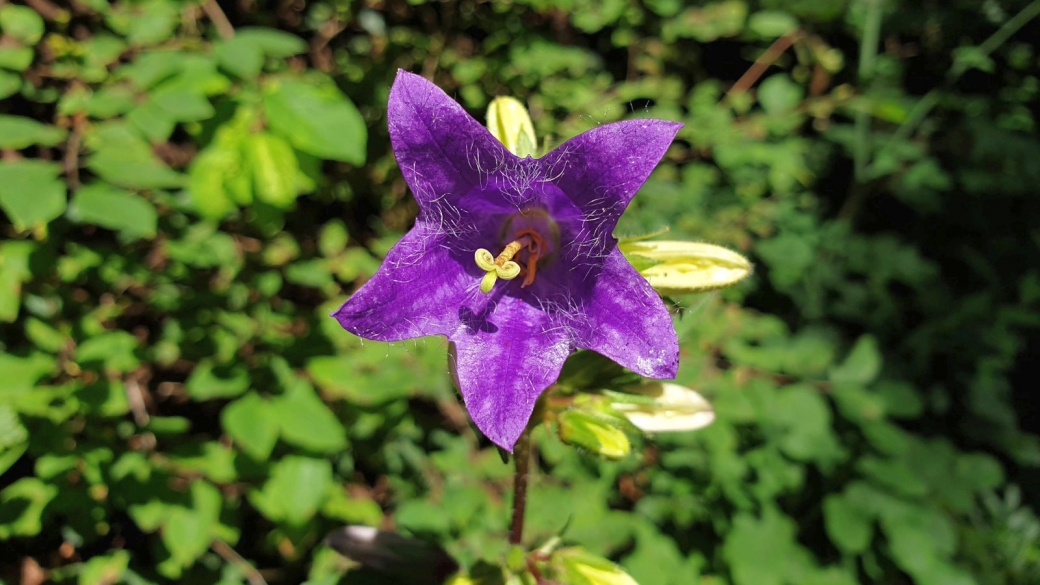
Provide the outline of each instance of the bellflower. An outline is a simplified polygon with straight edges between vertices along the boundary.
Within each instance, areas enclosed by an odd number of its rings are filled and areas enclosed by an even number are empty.
[[[566,358],[576,349],[591,349],[648,378],[674,378],[678,365],[678,343],[670,315],[659,296],[618,250],[612,231],[629,202],[668,149],[681,124],[662,120],[640,119],[602,125],[569,140],[542,158],[519,158],[434,84],[416,75],[400,71],[392,87],[388,107],[389,131],[395,156],[420,209],[414,227],[390,251],[379,271],[333,314],[345,329],[363,338],[390,342],[434,334],[447,336],[452,346],[453,371],[467,408],[479,429],[496,444],[510,451],[529,420],[538,396],[556,381]]]

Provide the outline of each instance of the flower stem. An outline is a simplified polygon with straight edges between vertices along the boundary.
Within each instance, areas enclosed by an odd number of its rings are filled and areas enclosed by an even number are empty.
[[[530,427],[522,432],[515,445],[513,454],[516,468],[514,479],[514,487],[513,510],[509,541],[512,544],[521,544],[523,533],[531,452]]]

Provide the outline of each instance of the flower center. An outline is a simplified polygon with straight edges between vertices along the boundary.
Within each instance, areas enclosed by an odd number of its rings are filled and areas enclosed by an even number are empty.
[[[535,278],[539,259],[548,253],[549,248],[544,237],[534,229],[526,228],[517,231],[514,235],[514,239],[506,244],[499,256],[494,256],[489,250],[482,248],[475,251],[475,262],[485,273],[480,285],[481,292],[488,295],[498,279],[511,280],[521,275],[525,277],[520,287],[526,287],[533,283]],[[521,262],[514,261],[515,258]]]

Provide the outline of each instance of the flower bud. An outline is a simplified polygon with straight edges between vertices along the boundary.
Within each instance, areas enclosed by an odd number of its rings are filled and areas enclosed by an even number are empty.
[[[625,457],[632,450],[628,437],[619,427],[618,423],[611,421],[609,417],[596,415],[582,410],[570,409],[558,414],[560,438],[566,443],[589,450],[610,459],[619,459]]]
[[[714,421],[715,415],[711,404],[696,391],[676,384],[655,382],[647,382],[638,386],[625,389],[639,400],[627,400],[622,393],[611,393],[610,398],[615,400],[611,405],[613,409],[622,413],[637,427],[647,433],[691,431],[705,427]]]
[[[726,248],[704,243],[677,241],[632,241],[619,243],[619,248],[654,288],[663,294],[681,294],[715,290],[735,284],[751,274],[753,267],[749,260],[737,253]]]
[[[555,556],[559,559],[567,576],[566,582],[573,585],[639,585],[636,581],[618,566],[608,560],[591,554],[579,548],[569,548],[557,552]]]
[[[530,115],[524,105],[518,99],[503,96],[495,98],[488,107],[487,114],[487,126],[492,135],[506,146],[509,151],[519,157],[535,156],[536,144],[536,139]]]

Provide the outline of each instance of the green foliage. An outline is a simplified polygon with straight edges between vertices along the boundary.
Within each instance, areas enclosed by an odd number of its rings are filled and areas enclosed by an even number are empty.
[[[513,95],[529,106],[537,134],[555,145],[595,124],[652,115],[686,123],[679,139],[623,218],[617,235],[654,233],[726,246],[752,258],[757,273],[734,290],[671,299],[683,351],[678,383],[699,391],[715,405],[716,423],[702,430],[629,441],[617,413],[570,410],[533,430],[540,469],[531,482],[526,545],[558,538],[585,551],[554,569],[561,580],[618,579],[614,560],[643,585],[931,584],[1032,585],[1040,573],[1035,478],[1040,452],[1027,364],[1040,320],[1040,264],[1035,231],[1037,46],[1019,32],[1040,6],[1023,0],[921,7],[883,0],[591,1],[237,3],[228,32],[210,4],[187,0],[86,1],[0,5],[0,411],[0,577],[9,580],[30,556],[59,583],[294,583],[379,582],[323,546],[323,535],[345,523],[389,527],[442,544],[475,580],[490,565],[503,578],[511,468],[471,430],[447,373],[445,342],[433,338],[392,345],[364,342],[340,329],[327,315],[372,273],[417,212],[389,148],[385,97],[398,67],[429,75],[479,118],[495,95]],[[590,384],[609,390],[614,371],[574,359],[557,398]],[[766,68],[734,85],[758,57]]]

